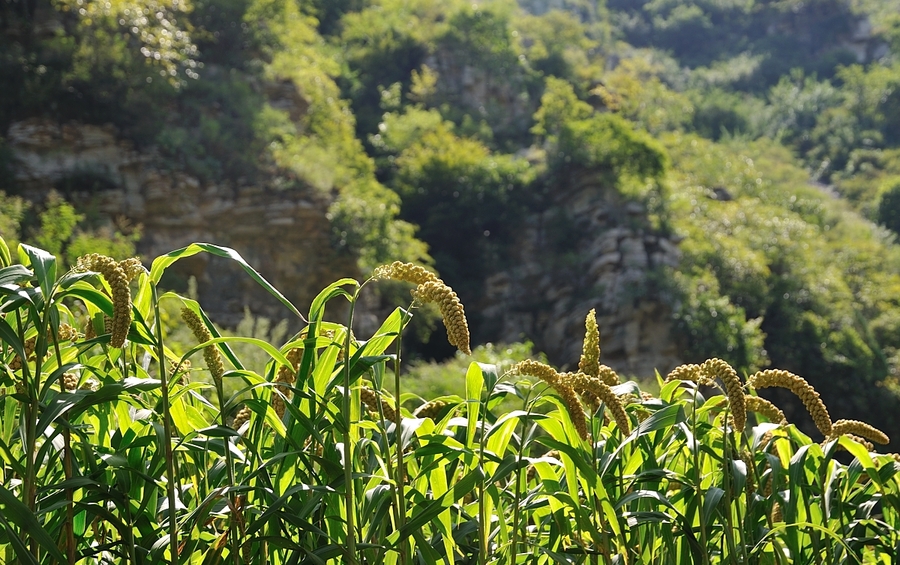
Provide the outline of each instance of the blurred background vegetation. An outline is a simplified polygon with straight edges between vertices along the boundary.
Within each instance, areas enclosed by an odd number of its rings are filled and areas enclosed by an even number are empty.
[[[848,414],[869,413],[882,428],[900,431],[896,407],[900,390],[900,89],[900,3],[896,0],[482,0],[0,0],[0,135],[14,122],[33,117],[113,125],[135,148],[155,148],[171,167],[212,183],[244,178],[278,188],[309,187],[330,197],[334,245],[356,255],[363,273],[385,260],[413,260],[432,265],[466,302],[478,302],[488,269],[502,266],[521,222],[581,172],[590,172],[628,198],[648,203],[657,231],[681,242],[682,264],[655,272],[655,287],[671,308],[682,357],[688,363],[719,355],[744,372],[775,365],[804,375],[829,399],[845,399]],[[44,201],[31,200],[15,184],[9,148],[0,136],[0,233],[9,240],[28,240],[72,260],[87,250],[123,256],[133,253],[141,228],[97,217],[66,202],[65,187]],[[424,360],[417,367],[429,395],[454,393],[439,388],[443,373]],[[273,92],[285,85],[300,95],[298,115],[272,102]],[[485,356],[526,356],[520,346],[500,347]],[[447,353],[420,344],[419,354],[427,359]]]

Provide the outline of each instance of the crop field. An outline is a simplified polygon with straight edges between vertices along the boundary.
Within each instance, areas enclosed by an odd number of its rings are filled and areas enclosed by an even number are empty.
[[[366,282],[343,278],[324,289],[303,314],[232,249],[197,243],[155,259],[148,270],[137,260],[86,254],[66,273],[52,254],[24,244],[13,250],[0,244],[0,338],[3,346],[0,379],[0,562],[11,564],[432,564],[781,564],[894,563],[900,550],[900,457],[874,450],[889,438],[861,420],[832,420],[818,394],[803,377],[773,368],[743,376],[719,358],[658,375],[659,393],[651,394],[604,365],[594,312],[586,312],[583,354],[566,373],[538,361],[523,361],[501,374],[494,365],[474,363],[459,377],[467,394],[424,399],[405,390],[400,337],[420,305],[431,302],[438,306],[451,344],[468,354],[469,334],[463,305],[449,286],[425,268],[399,262],[379,267]],[[163,274],[178,260],[201,252],[232,259],[302,323],[303,329],[280,344],[250,337],[223,337],[195,300],[158,288]],[[390,313],[372,336],[349,331],[359,295],[387,278],[410,283],[413,298]],[[755,391],[783,387],[800,397],[820,432],[807,437]],[[269,359],[262,370],[246,366],[236,351],[254,347]],[[169,337],[176,328],[189,329],[195,340],[184,348]]]

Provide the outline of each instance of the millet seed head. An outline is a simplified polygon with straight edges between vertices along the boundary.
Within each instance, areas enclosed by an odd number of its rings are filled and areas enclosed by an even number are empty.
[[[239,428],[251,418],[252,412],[250,408],[245,405],[238,412],[235,416],[231,427],[236,430],[241,429]]]
[[[684,364],[673,369],[666,377],[665,381],[668,382],[674,380],[689,381],[707,385],[712,383],[706,382],[701,382],[700,365],[694,364]]]
[[[110,342],[111,347],[119,348],[123,347],[132,321],[132,307],[130,290],[128,284],[129,278],[118,263],[110,257],[97,254],[91,254],[79,257],[75,269],[85,271],[89,270],[99,272],[108,283],[112,293],[112,300],[114,307],[114,313],[109,331],[111,335]]]
[[[761,397],[748,395],[744,398],[747,410],[763,415],[767,419],[771,422],[782,425],[787,424],[787,419],[783,411],[771,402]]]
[[[630,422],[620,399],[605,382],[601,381],[599,378],[587,375],[581,372],[561,374],[561,380],[570,384],[574,390],[579,391],[587,390],[600,399],[607,407],[611,413],[616,424],[623,435],[628,435],[630,432]]]
[[[841,435],[858,436],[872,441],[881,445],[886,445],[890,442],[889,438],[885,433],[871,425],[862,421],[854,420],[839,419],[833,423],[832,429],[831,438],[837,437]]]
[[[585,321],[585,335],[583,343],[583,351],[579,363],[579,369],[582,373],[595,377],[599,375],[600,341],[599,331],[596,320],[596,314],[595,309],[591,309],[587,315]]]
[[[742,431],[746,423],[746,407],[744,397],[743,385],[735,370],[726,361],[716,358],[705,361],[700,367],[701,379],[712,381],[717,378],[721,380],[724,385],[736,431]]]
[[[366,407],[378,417],[383,414],[386,421],[398,422],[397,414],[396,410],[387,403],[383,401],[377,391],[368,387],[360,387],[360,400]]]
[[[207,328],[198,314],[192,310],[186,307],[181,310],[182,318],[191,330],[198,342],[203,343],[213,339],[211,332]],[[220,382],[223,376],[225,370],[221,355],[217,347],[213,345],[204,347],[203,352],[206,363],[212,377],[216,382]]]
[[[420,266],[410,263],[396,261],[388,265],[383,265],[376,268],[373,274],[373,279],[388,279],[409,282],[418,285],[428,282],[440,282],[440,280],[435,274]]]
[[[441,281],[427,281],[417,286],[412,292],[414,299],[422,303],[432,302],[437,304],[440,310],[444,324],[446,328],[449,342],[465,354],[470,356],[470,336],[463,305],[454,291]]]
[[[447,402],[439,400],[433,400],[423,404],[416,409],[413,415],[418,418],[431,418],[436,419],[448,404]]]
[[[747,381],[747,385],[757,389],[761,388],[774,387],[786,388],[799,397],[819,430],[824,436],[829,437],[832,433],[832,422],[827,409],[816,390],[804,379],[787,371],[774,369],[769,369],[755,373]]]

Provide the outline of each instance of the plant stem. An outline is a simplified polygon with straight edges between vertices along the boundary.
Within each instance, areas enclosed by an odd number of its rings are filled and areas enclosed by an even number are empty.
[[[155,326],[158,369],[161,385],[161,395],[166,465],[169,542],[171,558],[171,563],[177,564],[179,560],[178,549],[178,527],[176,518],[176,473],[174,457],[172,446],[172,432],[168,385],[162,329],[162,322],[160,314],[158,290],[156,284],[151,281],[152,297],[155,319]]]
[[[397,455],[396,483],[397,487],[397,507],[398,513],[397,527],[400,532],[405,525],[406,510],[405,501],[405,482],[406,482],[403,453],[402,432],[400,367],[402,347],[402,330],[407,320],[408,312],[406,312],[400,326],[400,333],[397,337],[396,348],[396,357],[394,361],[395,393],[395,402],[396,420],[394,424]],[[408,561],[407,543],[405,539],[399,539],[399,551],[400,565],[407,565]]]
[[[357,565],[355,526],[355,503],[352,465],[353,461],[352,455],[350,385],[351,371],[351,361],[350,348],[353,318],[356,302],[359,292],[359,287],[350,302],[348,320],[346,331],[344,349],[344,387],[342,401],[343,432],[342,432],[344,445],[343,454],[343,467],[345,487],[344,497],[347,516],[347,536],[346,540],[348,557],[347,562],[351,565]]]
[[[65,491],[65,496],[67,503],[64,530],[66,545],[66,555],[69,565],[74,565],[76,558],[76,547],[74,535],[74,490],[68,487]],[[67,417],[64,413],[60,418],[64,443],[63,452],[63,462],[64,476],[66,481],[72,480],[73,472],[71,441],[71,434]],[[59,343],[58,327],[51,326],[53,343],[58,366],[62,367],[62,358]],[[66,392],[64,373],[60,373],[59,380],[60,393]]]

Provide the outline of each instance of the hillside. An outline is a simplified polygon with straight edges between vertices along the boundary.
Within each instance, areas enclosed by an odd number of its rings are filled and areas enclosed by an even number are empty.
[[[557,364],[575,363],[586,309],[597,307],[605,358],[618,369],[638,376],[718,355],[744,372],[774,365],[804,375],[817,387],[837,418],[869,413],[874,424],[900,434],[893,408],[900,393],[900,258],[891,229],[900,230],[900,67],[900,21],[888,2],[841,1],[799,2],[534,1],[322,0],[214,0],[113,3],[38,0],[0,5],[0,84],[0,164],[4,238],[46,237],[58,192],[82,214],[54,241],[73,256],[86,236],[124,238],[149,255],[205,237],[236,248],[300,303],[337,276],[370,272],[374,265],[396,259],[430,263],[468,304],[475,341],[529,338]],[[228,269],[214,264],[189,264],[181,277],[195,276],[221,321],[233,323],[247,302],[271,317],[278,311],[230,282]],[[450,353],[441,340],[417,345],[421,356],[442,358]]]

